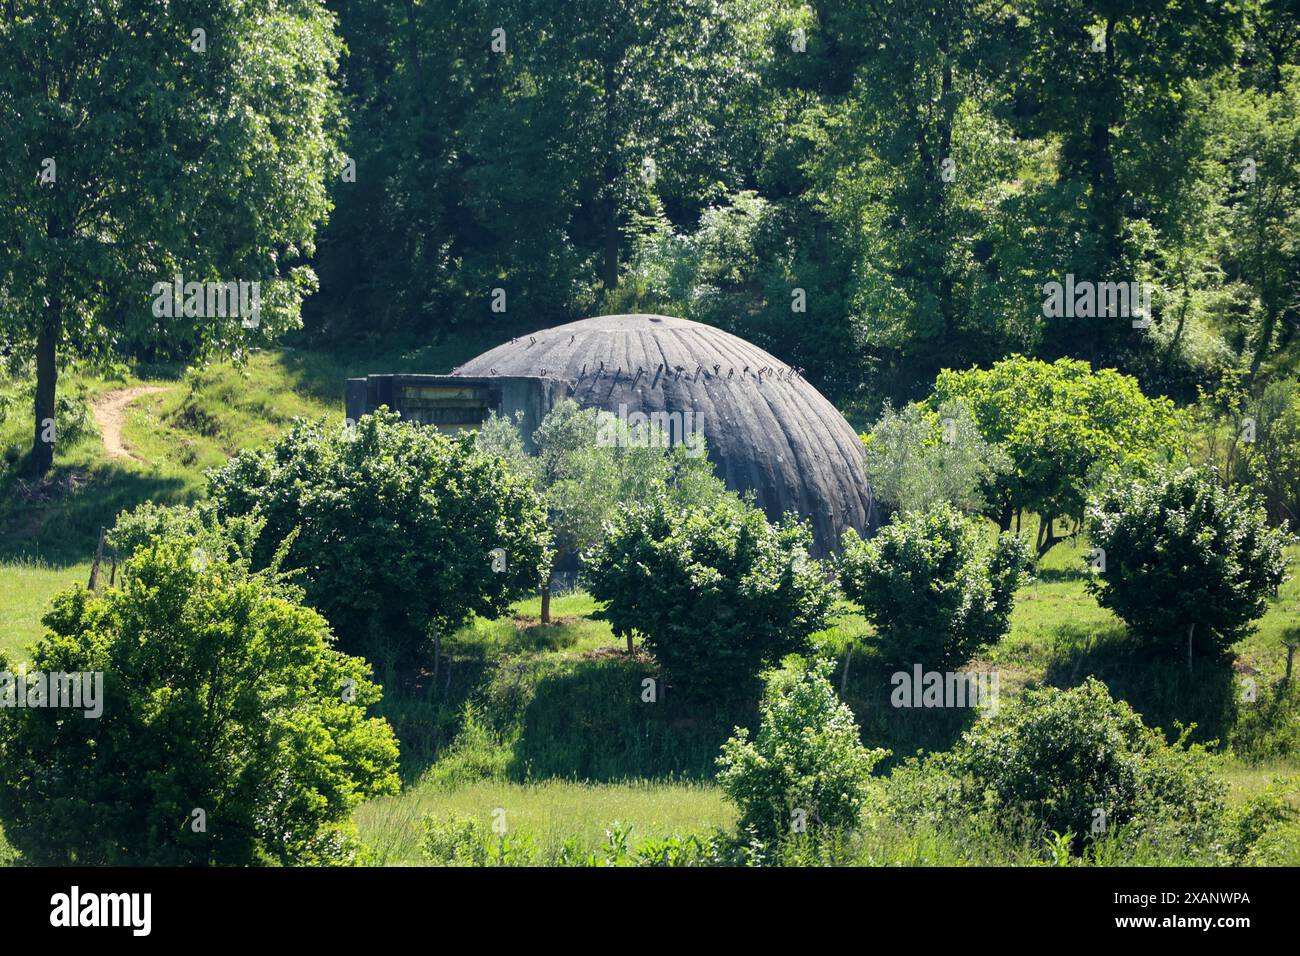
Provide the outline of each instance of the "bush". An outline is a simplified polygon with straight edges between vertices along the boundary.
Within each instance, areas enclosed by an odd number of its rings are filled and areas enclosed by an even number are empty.
[[[476,818],[462,814],[453,814],[444,821],[429,815],[422,820],[421,853],[431,864],[443,866],[486,866],[488,862],[489,832],[484,823]]]
[[[328,625],[315,611],[300,605],[298,591],[212,548],[195,561],[196,539],[182,536],[141,547],[125,568],[122,586],[97,597],[77,588],[58,594],[43,621],[50,632],[34,648],[33,672],[102,674],[102,714],[97,719],[56,706],[8,711],[0,724],[0,815],[8,836],[32,864],[163,865],[350,862],[357,850],[347,822],[353,809],[368,797],[397,791],[397,746],[388,723],[364,715],[381,696],[364,661],[334,651]]]
[[[809,636],[823,626],[833,598],[821,563],[806,556],[811,534],[806,525],[795,523],[772,525],[758,508],[728,495],[704,507],[688,508],[661,494],[647,503],[626,509],[611,522],[606,540],[585,554],[584,563],[592,595],[606,604],[600,613],[620,636],[640,632],[677,692],[691,699],[744,697],[752,692],[759,672],[788,653],[807,648]]]
[[[526,478],[509,473],[499,458],[477,451],[473,434],[450,439],[433,429],[402,424],[395,414],[384,411],[362,418],[353,430],[300,421],[268,450],[242,453],[210,476],[211,492],[222,518],[259,514],[267,522],[255,556],[259,567],[268,564],[281,542],[289,542],[284,567],[303,571],[307,599],[329,619],[345,649],[388,663],[418,659],[440,636],[464,624],[472,614],[497,617],[520,595],[535,589],[548,559],[545,515]],[[504,550],[504,571],[494,571],[493,550]]]
[[[818,829],[847,830],[856,827],[867,796],[870,772],[888,751],[867,749],[860,743],[858,727],[851,710],[836,695],[827,677],[832,664],[825,660],[796,675],[777,671],[769,679],[761,708],[759,729],[752,743],[747,730],[741,728],[722,746],[717,783],[740,810],[739,830],[753,832],[757,839],[778,842],[793,832]]]
[[[1285,579],[1284,534],[1269,528],[1264,510],[1247,491],[1222,488],[1207,470],[1189,469],[1151,482],[1117,481],[1107,486],[1089,508],[1089,534],[1099,553],[1100,572],[1088,585],[1100,604],[1120,616],[1140,638],[1160,648],[1186,648],[1190,667],[1194,645],[1222,653],[1251,630],[1251,623],[1265,612],[1268,598]]]
[[[1278,381],[1269,384],[1258,397],[1250,402],[1248,410],[1255,423],[1255,442],[1241,444],[1245,477],[1260,494],[1270,520],[1277,527],[1288,523],[1292,529],[1300,529],[1300,381]]]
[[[160,537],[173,538],[188,536],[201,543],[205,542],[219,549],[224,534],[211,504],[206,502],[196,506],[179,505],[173,506],[159,505],[147,500],[131,510],[119,512],[113,527],[105,535],[105,544],[116,551],[120,559],[125,561]]]
[[[991,546],[983,543],[979,524],[946,504],[927,512],[905,513],[866,542],[851,529],[845,534],[840,566],[842,587],[847,597],[862,606],[865,614],[877,627],[885,660],[891,664],[920,664],[938,667],[959,666],[1007,632],[1015,594],[1027,560],[1026,548],[1018,537],[1004,533]]]
[[[1081,686],[1068,690],[1049,688],[1027,692],[1021,700],[967,732],[954,752],[953,769],[973,781],[966,798],[968,807],[987,805],[982,790],[992,791],[992,803],[1002,812],[1022,811],[1049,831],[1074,834],[1076,849],[1087,836],[1127,825],[1133,835],[1152,829],[1191,845],[1214,841],[1224,821],[1224,785],[1212,773],[1209,754],[1199,745],[1184,746],[1187,733],[1171,746],[1157,729],[1148,728],[1126,702],[1113,700],[1104,684],[1090,677]]]

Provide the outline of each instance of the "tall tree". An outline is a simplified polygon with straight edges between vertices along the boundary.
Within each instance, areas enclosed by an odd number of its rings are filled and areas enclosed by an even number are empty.
[[[0,16],[0,198],[0,245],[10,252],[0,264],[0,295],[9,305],[0,319],[18,351],[35,355],[37,378],[32,469],[43,475],[53,464],[56,385],[60,355],[108,356],[128,342],[175,344],[191,354],[235,353],[296,324],[301,300],[316,284],[305,259],[312,254],[315,228],[329,209],[324,179],[340,172],[332,134],[338,118],[332,76],[339,50],[332,17],[316,0],[253,0],[236,6],[216,0],[186,0],[168,5],[141,0],[114,0],[90,5],[74,0],[5,0]],[[182,288],[184,301],[162,302],[156,283],[170,286],[178,275],[188,283],[259,283],[258,311],[219,309],[203,287]]]
[[[1177,197],[1190,195],[1187,180],[1195,171],[1178,149],[1167,149],[1193,115],[1192,85],[1231,64],[1243,25],[1242,9],[1238,5],[1157,0],[1034,0],[1019,5],[1025,57],[1015,85],[1020,134],[1045,139],[1055,147],[1056,177],[1041,193],[1041,228],[1049,235],[1043,267],[1054,279],[1069,274],[1088,281],[1136,281],[1159,238],[1150,236],[1159,209],[1181,203]],[[1113,316],[1071,320],[1049,328],[1049,350],[1099,361],[1114,361],[1132,346],[1133,334]]]

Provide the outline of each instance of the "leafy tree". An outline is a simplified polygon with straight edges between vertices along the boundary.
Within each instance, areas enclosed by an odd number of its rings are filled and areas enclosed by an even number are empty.
[[[938,667],[959,666],[1007,633],[1015,592],[1021,582],[1026,561],[1026,547],[1018,537],[1005,532],[992,545],[984,543],[979,523],[944,504],[929,512],[906,512],[865,542],[851,529],[846,532],[840,570],[845,596],[861,605],[867,618],[876,625],[886,660],[894,664],[920,664]]]
[[[102,674],[102,712],[98,719],[55,707],[9,710],[0,725],[0,814],[8,837],[33,864],[180,865],[313,864],[354,860],[358,847],[347,820],[363,799],[398,791],[396,738],[386,722],[364,714],[381,696],[364,661],[335,651],[328,624],[272,572],[253,574],[232,548],[205,547],[203,561],[194,557],[199,538],[163,536],[137,550],[125,569],[122,585],[97,597],[77,587],[58,595],[43,620],[50,632],[36,644],[30,672]]]
[[[403,424],[396,414],[383,410],[362,418],[353,429],[320,422],[299,422],[270,448],[243,452],[210,476],[210,493],[223,519],[256,514],[267,522],[255,555],[260,567],[270,563],[277,550],[284,550],[284,567],[302,571],[308,601],[329,619],[345,647],[391,663],[405,663],[425,652],[432,637],[435,673],[443,635],[464,624],[472,614],[495,616],[534,585],[549,562],[546,517],[526,478],[512,474],[500,459],[477,450],[472,434],[449,438],[432,429]]]
[[[740,811],[739,830],[752,832],[765,841],[780,842],[792,833],[845,830],[856,827],[866,800],[871,771],[889,752],[881,749],[869,750],[860,743],[859,728],[849,707],[838,699],[827,677],[833,662],[819,660],[800,673],[776,672],[769,676],[760,710],[759,728],[752,742],[746,729],[737,727],[718,759],[718,785]]]
[[[1246,314],[1232,316],[1243,331],[1238,346],[1250,357],[1246,385],[1250,388],[1264,363],[1279,347],[1291,343],[1300,327],[1300,159],[1300,67],[1290,66],[1279,72],[1279,86],[1272,92],[1230,88],[1221,92],[1214,106],[1215,157],[1224,167],[1225,192],[1218,221],[1222,235],[1220,257],[1227,284],[1244,286],[1244,300],[1237,307]]]
[[[256,0],[238,5],[201,2],[182,11],[142,0],[90,5],[70,0],[13,0],[0,20],[0,102],[5,148],[0,154],[0,242],[8,252],[0,264],[0,326],[21,359],[35,355],[37,385],[31,466],[40,475],[52,466],[57,374],[60,356],[106,356],[126,346],[190,355],[238,354],[296,325],[301,300],[316,284],[305,258],[312,254],[315,228],[329,210],[324,178],[340,167],[333,143],[338,101],[332,81],[339,50],[331,12],[314,0]],[[197,314],[190,297],[169,316],[158,316],[155,283],[171,284],[178,274],[188,282],[259,282],[259,317]]]
[[[1266,514],[1254,495],[1241,489],[1224,489],[1206,470],[1188,469],[1152,481],[1118,480],[1106,486],[1088,508],[1088,534],[1101,553],[1100,571],[1088,586],[1101,605],[1115,612],[1144,640],[1160,648],[1186,647],[1188,664],[1191,669],[1195,645],[1222,654],[1251,629],[1251,623],[1265,612],[1268,600],[1285,578],[1284,534],[1268,527]]]
[[[1038,554],[1043,555],[1058,541],[1057,518],[1082,518],[1088,487],[1113,470],[1140,476],[1167,462],[1177,447],[1179,416],[1170,400],[1145,396],[1134,378],[1109,369],[1094,372],[1086,362],[1064,359],[1049,363],[1014,355],[985,370],[945,371],[939,375],[930,402],[933,407],[960,398],[971,407],[984,440],[1002,449],[1010,457],[1011,470],[995,478],[990,513],[1008,531],[1013,517],[1026,510],[1040,515]]]
[[[852,259],[853,280],[847,311],[887,378],[885,393],[907,398],[943,366],[989,360],[1025,340],[1028,303],[1016,295],[1018,264],[994,244],[1013,228],[1014,200],[1006,188],[1025,152],[1006,124],[1011,84],[1001,72],[1015,70],[1015,12],[1002,5],[975,0],[824,0],[817,4],[821,45],[814,53],[835,60],[835,77],[822,80],[844,95],[830,98],[823,144],[811,161],[818,205],[843,237],[844,252]]]
[[[1185,213],[1195,214],[1200,164],[1181,150],[1188,125],[1196,122],[1195,82],[1230,65],[1245,22],[1240,4],[1186,4],[1175,0],[1036,0],[1020,9],[1017,41],[1022,50],[1011,86],[1017,101],[1015,126],[1020,135],[1051,140],[1056,148],[1054,167],[1035,192],[1037,228],[1046,233],[1040,252],[1042,271],[1094,281],[1135,281],[1146,276],[1145,260]],[[1094,363],[1117,361],[1140,343],[1128,323],[1100,315],[1048,325],[1046,346],[1055,353],[1080,356]],[[1162,149],[1144,148],[1157,141]]]
[[[691,435],[692,443],[669,449],[668,436],[652,424],[635,430],[606,411],[582,409],[572,400],[564,400],[549,412],[531,437],[538,454],[528,456],[516,424],[494,415],[479,433],[478,447],[500,455],[522,474],[530,477],[545,507],[552,535],[554,559],[542,579],[541,621],[548,624],[552,577],[564,559],[581,553],[602,540],[605,524],[619,508],[664,492],[681,505],[701,504],[725,494],[725,484],[714,476],[701,434]]]
[[[1245,408],[1253,430],[1254,442],[1243,442],[1242,470],[1246,480],[1262,499],[1272,525],[1300,529],[1300,381],[1276,381],[1270,383]]]
[[[777,664],[783,655],[806,648],[810,634],[823,627],[834,596],[820,562],[806,556],[812,534],[805,524],[770,524],[760,509],[731,495],[697,508],[681,507],[664,494],[624,509],[611,520],[606,539],[583,555],[592,596],[605,604],[599,615],[610,622],[616,635],[640,633],[678,692],[696,701],[711,696],[724,700],[745,696],[763,667]]]
[[[925,511],[946,503],[964,512],[981,512],[986,508],[985,487],[1010,466],[1001,450],[983,441],[969,408],[961,401],[947,404],[936,412],[913,402],[897,412],[888,406],[869,434],[864,436],[866,470],[876,501],[895,511]]]

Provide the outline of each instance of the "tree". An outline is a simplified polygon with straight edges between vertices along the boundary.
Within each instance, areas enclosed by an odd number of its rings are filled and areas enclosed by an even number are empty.
[[[1243,4],[1188,4],[1175,0],[1037,0],[1022,7],[1016,42],[1022,50],[1010,85],[1016,101],[1014,126],[1020,135],[1054,142],[1056,158],[1049,176],[1033,189],[1036,228],[1045,234],[1039,252],[1040,272],[1094,281],[1137,281],[1146,277],[1147,261],[1184,214],[1194,215],[1201,164],[1180,149],[1188,126],[1196,122],[1195,84],[1230,65],[1244,25]],[[1052,354],[1080,356],[1096,364],[1120,361],[1141,343],[1128,322],[1100,314],[1047,325],[1045,346]],[[1143,148],[1158,141],[1161,149]]]
[[[991,545],[983,543],[979,524],[945,504],[929,512],[905,512],[866,542],[851,529],[846,532],[840,570],[845,596],[862,606],[866,616],[875,624],[888,663],[958,667],[1007,632],[1016,589],[1022,581],[1027,555],[1020,538],[1005,532]]]
[[[1133,378],[1110,369],[1094,372],[1086,362],[1064,359],[1049,363],[1014,355],[985,370],[974,368],[962,372],[946,370],[939,375],[929,402],[933,408],[960,398],[970,405],[985,441],[1002,449],[1010,457],[1011,469],[994,480],[989,511],[1004,531],[1011,528],[1013,517],[1024,511],[1038,513],[1040,520],[1037,553],[1041,557],[1058,541],[1057,518],[1081,520],[1089,487],[1114,470],[1142,476],[1170,459],[1177,447],[1179,416],[1168,398],[1147,398]]]
[[[301,593],[271,572],[254,574],[233,547],[218,549],[209,538],[198,557],[199,540],[182,535],[158,538],[138,549],[126,567],[122,585],[97,596],[76,587],[57,596],[43,620],[50,632],[37,643],[27,678],[29,703],[33,678],[67,674],[100,681],[97,717],[53,705],[6,711],[0,726],[0,814],[7,836],[31,863],[93,865],[243,865],[272,862],[286,865],[352,861],[358,848],[347,823],[353,809],[367,798],[398,791],[396,739],[388,723],[365,713],[381,697],[365,661],[336,652],[326,620],[300,603]]]
[[[897,411],[888,406],[869,434],[863,436],[866,472],[876,501],[893,511],[927,511],[943,503],[967,513],[980,513],[987,507],[985,488],[1010,467],[1003,451],[983,441],[970,410],[962,401],[947,404],[936,412],[914,402]]]
[[[725,494],[725,484],[714,476],[702,435],[696,432],[691,444],[669,449],[669,437],[653,423],[634,430],[607,411],[580,408],[574,401],[565,399],[548,413],[531,438],[538,454],[528,456],[516,424],[493,415],[479,433],[478,447],[503,457],[513,468],[530,478],[545,507],[553,543],[553,559],[542,578],[541,622],[549,624],[552,578],[562,562],[597,544],[603,537],[606,522],[620,509],[658,494],[667,494],[680,505],[702,504]]]
[[[739,831],[751,831],[762,840],[780,842],[792,833],[844,830],[855,828],[866,800],[871,771],[889,752],[882,749],[868,750],[860,741],[858,725],[850,708],[838,699],[827,676],[834,664],[828,660],[811,663],[802,673],[775,672],[768,677],[761,708],[758,731],[751,742],[747,729],[739,728],[723,746],[718,761],[718,786],[740,810]]]
[[[1266,513],[1253,494],[1244,490],[1223,488],[1207,470],[1187,469],[1147,482],[1120,479],[1108,484],[1088,506],[1088,534],[1101,556],[1099,574],[1087,584],[1101,605],[1115,612],[1140,638],[1161,649],[1185,646],[1190,670],[1197,638],[1204,648],[1223,653],[1251,630],[1251,623],[1265,612],[1268,599],[1286,578],[1285,535],[1268,527]]]
[[[830,95],[819,148],[810,162],[817,205],[843,239],[839,243],[852,262],[853,275],[847,310],[886,377],[886,393],[906,398],[945,365],[985,361],[1026,340],[1026,301],[1018,294],[1014,258],[996,247],[1005,241],[1014,195],[1006,186],[1027,152],[1007,127],[1009,76],[1015,65],[1015,10],[981,0],[819,0],[816,54],[829,60],[817,76]]]
[[[627,213],[646,191],[648,179],[653,193],[666,188],[652,184],[662,175],[667,188],[680,185],[687,198],[699,192],[692,180],[702,175],[709,184],[728,174],[726,158],[715,151],[723,133],[717,120],[722,107],[746,77],[744,4],[706,2],[702,0],[561,0],[532,6],[524,27],[540,39],[534,54],[555,116],[566,118],[561,139],[581,156],[593,159],[594,180],[582,192],[594,200],[595,216],[590,225],[601,241],[600,278],[607,292],[619,284],[620,238]]]
[[[1241,350],[1250,355],[1246,385],[1250,388],[1264,363],[1278,348],[1291,342],[1300,326],[1300,159],[1300,68],[1290,66],[1279,72],[1280,86],[1270,94],[1252,89],[1225,89],[1214,104],[1215,154],[1224,169],[1225,194],[1222,200],[1220,257],[1228,282],[1246,286],[1245,315],[1238,318],[1247,334],[1240,339]]]
[[[0,20],[0,110],[5,148],[0,154],[0,243],[8,252],[0,266],[0,322],[22,356],[35,355],[37,385],[31,466],[38,475],[48,471],[54,459],[56,385],[60,355],[104,356],[126,347],[160,346],[186,355],[238,354],[296,324],[301,299],[314,288],[315,278],[304,259],[313,253],[314,230],[329,208],[324,179],[341,168],[333,144],[337,102],[332,80],[339,49],[330,12],[313,0],[253,0],[240,6],[204,2],[181,17],[173,7],[135,0],[93,6],[71,0],[11,0]],[[225,283],[242,282],[247,293],[233,312]],[[180,302],[170,296],[178,276],[184,280]]]
[[[301,570],[308,601],[328,618],[346,648],[390,664],[408,664],[424,656],[431,642],[436,675],[442,638],[474,615],[497,616],[538,581],[542,568],[548,566],[548,536],[543,509],[526,478],[512,474],[499,458],[476,450],[473,434],[450,438],[428,428],[402,423],[396,414],[382,409],[351,427],[300,421],[269,448],[242,452],[210,475],[209,491],[223,520],[254,514],[266,521],[255,555],[257,566],[267,566],[284,549],[284,568]]]
[[[731,495],[695,509],[681,506],[661,494],[650,501],[627,507],[614,516],[604,540],[583,556],[590,593],[604,604],[600,614],[619,636],[639,632],[676,689],[687,699],[741,699],[751,691],[761,669],[778,663],[783,655],[807,648],[809,635],[823,627],[834,595],[821,563],[806,556],[812,533],[805,524],[770,524],[760,509]]]
[[[1240,470],[1251,487],[1260,495],[1272,524],[1300,531],[1300,381],[1274,381],[1265,386],[1257,397],[1249,401],[1245,409],[1254,442],[1241,442]],[[1237,435],[1247,425],[1238,422]]]

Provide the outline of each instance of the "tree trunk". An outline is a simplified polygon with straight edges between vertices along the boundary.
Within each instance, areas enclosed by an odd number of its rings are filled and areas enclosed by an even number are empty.
[[[551,565],[547,570],[540,590],[541,602],[540,620],[542,624],[551,624],[550,608],[552,593],[552,584],[556,569],[566,556],[564,552],[557,552]]]
[[[96,592],[98,580],[103,553],[105,529],[101,527],[98,543],[90,574],[87,591]]]
[[[1193,671],[1193,643],[1195,623],[1189,625],[1187,649],[1187,659],[1189,674]]]
[[[629,630],[626,636],[627,648],[627,652],[629,656],[634,653],[633,632]]]
[[[36,355],[37,365],[37,376],[34,409],[35,413],[34,440],[32,450],[31,469],[34,476],[41,477],[48,473],[53,465],[56,435],[54,425],[56,414],[56,344],[60,326],[61,303],[58,294],[50,297],[45,321],[38,334]]]
[[[1293,661],[1297,646],[1295,645],[1287,645],[1287,656],[1286,669],[1283,683],[1288,686],[1291,684]]]
[[[616,288],[618,284],[618,251],[619,243],[617,219],[617,201],[615,193],[618,169],[614,125],[614,113],[616,93],[615,65],[611,56],[607,56],[603,71],[604,149],[602,179],[603,197],[602,220],[604,247],[602,278],[606,291]]]
[[[1245,383],[1247,388],[1253,385],[1262,364],[1269,352],[1276,323],[1276,315],[1273,309],[1266,308],[1264,321],[1261,327],[1259,337],[1256,344],[1248,374]]]
[[[1012,503],[1009,497],[1004,501],[998,517],[999,528],[1002,532],[1006,532],[1010,530],[1012,521],[1013,513]]]

